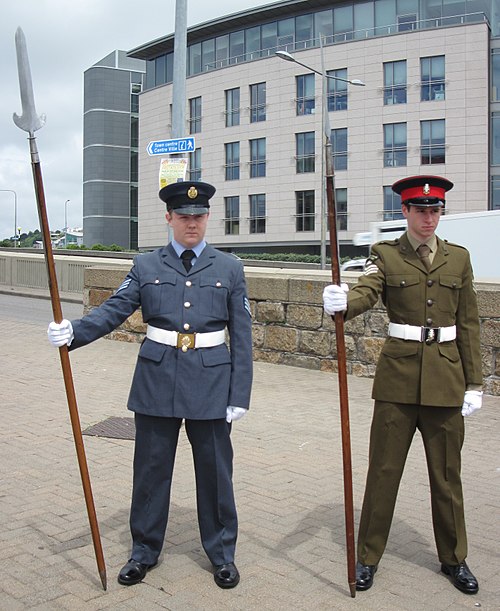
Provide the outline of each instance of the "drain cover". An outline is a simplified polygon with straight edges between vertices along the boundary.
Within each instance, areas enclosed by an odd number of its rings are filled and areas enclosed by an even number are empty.
[[[133,418],[110,417],[101,422],[91,426],[81,433],[85,435],[119,439],[134,440],[135,436],[135,426]]]

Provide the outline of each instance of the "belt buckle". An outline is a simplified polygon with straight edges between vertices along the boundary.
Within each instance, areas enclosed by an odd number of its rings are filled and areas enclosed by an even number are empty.
[[[178,333],[177,340],[177,348],[179,348],[184,352],[191,348],[191,349],[195,349],[195,333],[190,334]]]
[[[424,327],[423,329],[424,335],[424,339],[425,343],[429,345],[436,341],[438,341],[438,335],[439,329]]]

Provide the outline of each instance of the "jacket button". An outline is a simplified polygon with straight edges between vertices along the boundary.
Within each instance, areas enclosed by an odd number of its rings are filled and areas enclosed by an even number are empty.
[[[432,306],[433,305],[433,301],[432,299],[428,299],[426,303],[427,303],[428,306]]]
[[[191,287],[192,286],[192,282],[188,280],[188,282],[187,280],[185,284],[187,287]]]
[[[158,278],[156,279],[155,279],[154,283],[156,284],[160,284],[158,283],[160,282]]]
[[[430,287],[434,284],[434,281],[429,279],[428,281],[427,279],[427,286]]]
[[[185,302],[184,303],[184,307],[187,308],[191,307],[191,303],[187,301]]]
[[[220,281],[216,282],[216,287],[221,287],[222,285]]]
[[[403,279],[400,283],[401,288],[402,287],[406,286],[406,283]]]
[[[453,282],[452,286],[453,288],[457,288],[457,283],[455,282]]]
[[[190,326],[189,323],[185,323],[183,326],[184,330],[187,330],[185,331],[189,330]]]
[[[430,318],[426,319],[426,324],[427,326],[431,326],[433,322],[434,321]]]

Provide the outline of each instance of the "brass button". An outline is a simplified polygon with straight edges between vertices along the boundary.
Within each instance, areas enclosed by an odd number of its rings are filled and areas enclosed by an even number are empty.
[[[406,283],[403,279],[400,283],[401,288],[402,287],[406,286]]]
[[[190,327],[189,323],[185,323],[183,326],[184,330],[189,330],[190,328]]]
[[[427,279],[427,286],[430,287],[434,284],[434,281],[429,279],[428,281]]]
[[[187,287],[191,287],[192,286],[192,282],[188,280],[188,282],[187,280],[185,284]]]
[[[189,301],[185,301],[187,302],[184,302],[184,307],[187,308],[191,307],[191,303]]]
[[[455,282],[453,282],[452,286],[453,288],[457,288],[457,283]]]
[[[432,299],[428,299],[426,303],[427,303],[428,306],[432,306],[433,305],[433,301]]]
[[[433,322],[434,321],[430,318],[426,319],[426,324],[427,326],[431,326]]]
[[[187,346],[183,345],[181,348],[182,352],[187,352],[188,348]]]
[[[159,284],[159,282],[160,282],[158,278],[157,279],[156,278],[154,282],[156,283],[154,284]]]

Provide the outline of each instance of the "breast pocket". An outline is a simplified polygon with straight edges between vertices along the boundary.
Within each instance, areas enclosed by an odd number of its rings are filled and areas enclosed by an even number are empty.
[[[212,318],[227,320],[229,316],[228,307],[228,303],[230,284],[227,278],[216,276],[202,276],[200,279],[201,303],[201,307],[203,315]]]
[[[417,311],[420,308],[422,301],[420,278],[417,274],[386,274],[386,304],[388,309],[404,317],[405,313]]]
[[[141,294],[141,306],[145,320],[158,314],[168,314],[175,311],[174,287],[177,281],[176,275],[172,273],[164,273],[147,275],[141,279],[141,284],[140,288]]]
[[[439,279],[439,293],[437,303],[439,309],[444,312],[455,313],[458,307],[459,297],[462,286],[462,280],[460,276],[448,275],[441,275]]]

